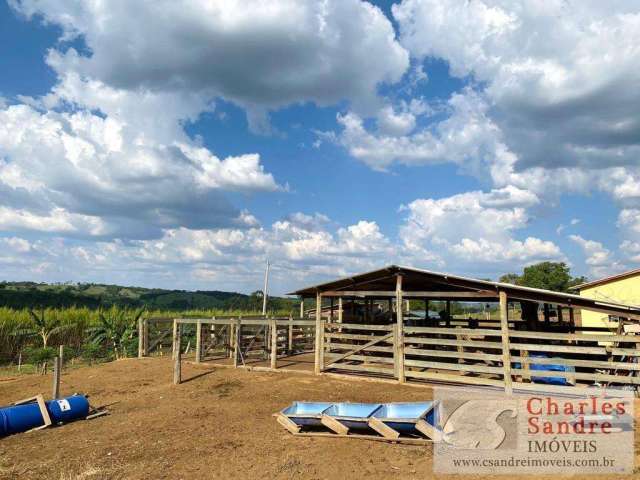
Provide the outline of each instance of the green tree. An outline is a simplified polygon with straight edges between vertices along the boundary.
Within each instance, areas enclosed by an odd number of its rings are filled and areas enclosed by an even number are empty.
[[[524,268],[523,274],[519,277],[518,284],[530,287],[562,292],[567,292],[569,288],[575,284],[576,279],[571,277],[569,267],[563,262],[542,262]]]
[[[499,278],[499,282],[504,283],[516,285],[518,285],[520,281],[520,277],[518,274],[512,273],[508,273],[503,275]]]

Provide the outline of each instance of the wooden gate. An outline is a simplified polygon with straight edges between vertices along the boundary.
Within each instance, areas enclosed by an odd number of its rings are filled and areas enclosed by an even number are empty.
[[[397,367],[394,358],[394,344],[395,328],[391,325],[377,325],[334,323],[326,323],[324,333],[323,370],[337,371],[342,370],[357,372],[364,372],[393,377]]]

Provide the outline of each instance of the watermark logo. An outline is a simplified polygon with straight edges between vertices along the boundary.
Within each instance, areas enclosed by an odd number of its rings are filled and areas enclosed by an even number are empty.
[[[519,474],[632,473],[634,464],[633,396],[631,392],[620,390],[601,391],[589,390],[580,396],[559,396],[541,392],[510,396],[472,390],[463,392],[439,388],[434,394],[438,407],[438,426],[441,432],[441,441],[434,445],[434,470],[438,473]]]

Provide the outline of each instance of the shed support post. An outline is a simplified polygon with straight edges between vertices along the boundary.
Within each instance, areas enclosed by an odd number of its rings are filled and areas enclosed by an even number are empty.
[[[503,369],[504,384],[505,392],[508,396],[512,394],[511,360],[508,320],[507,297],[506,293],[503,291],[499,291],[500,313],[500,318],[502,347]]]
[[[277,352],[278,344],[277,335],[278,337],[277,328],[277,323],[275,319],[270,319],[271,337],[271,346],[270,363],[270,367],[275,370],[277,367]]]
[[[399,383],[405,383],[404,360],[404,340],[403,315],[402,276],[397,274],[396,281],[396,334],[394,337],[394,353],[396,369],[396,373]]]
[[[338,317],[337,322],[341,324],[343,323],[343,299],[342,297],[338,297]],[[339,333],[343,332],[342,331],[342,329],[341,325],[338,329]]]
[[[196,335],[195,358],[195,363],[201,363],[202,341],[202,324],[201,320],[197,320],[196,325]]]
[[[300,305],[300,315],[299,313],[300,318],[304,318],[304,298],[301,298]]]
[[[316,307],[315,311],[316,315],[316,328],[314,368],[314,372],[316,375],[321,373],[322,369],[323,356],[322,353],[324,346],[323,344],[324,340],[324,336],[322,332],[323,328],[322,323],[321,311],[322,305],[321,307],[322,298],[320,293],[318,292],[316,296]]]
[[[177,385],[181,383],[181,326],[176,319],[174,321],[173,334],[174,332],[173,341],[174,363],[173,374],[173,383]]]

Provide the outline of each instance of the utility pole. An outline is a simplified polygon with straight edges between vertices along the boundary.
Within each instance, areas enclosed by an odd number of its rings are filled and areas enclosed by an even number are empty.
[[[268,259],[267,258],[266,266],[264,282],[263,297],[263,302],[262,315],[264,316],[266,315],[268,288],[268,280],[270,264]]]

